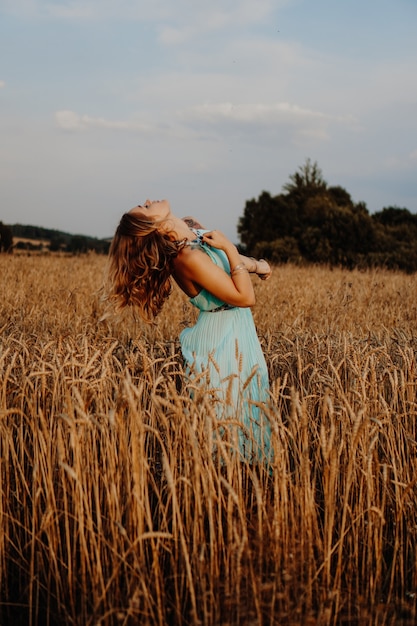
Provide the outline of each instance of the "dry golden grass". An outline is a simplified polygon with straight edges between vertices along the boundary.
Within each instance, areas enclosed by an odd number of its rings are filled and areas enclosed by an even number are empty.
[[[355,272],[317,268],[278,267],[269,283],[256,280],[257,302],[254,314],[270,371],[272,399],[267,409],[273,433],[274,461],[272,469],[240,463],[225,450],[222,464],[213,455],[213,437],[218,427],[208,389],[193,387],[193,400],[180,361],[177,338],[183,324],[196,316],[177,290],[162,313],[157,327],[147,327],[127,316],[121,323],[105,317],[100,291],[105,259],[98,256],[73,257],[5,256],[0,257],[0,592],[0,624],[78,626],[194,624],[215,625],[410,625],[416,623],[417,561],[417,505],[416,360],[417,290],[415,277],[381,271]]]

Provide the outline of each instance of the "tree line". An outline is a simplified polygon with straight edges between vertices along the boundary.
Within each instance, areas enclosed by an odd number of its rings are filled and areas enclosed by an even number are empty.
[[[52,252],[60,251],[75,254],[80,254],[92,251],[101,254],[107,254],[110,243],[110,239],[100,239],[83,235],[74,235],[60,231],[36,226],[16,224],[9,226],[0,222],[0,252],[12,252],[14,248],[18,250],[37,251],[41,251],[48,250]],[[14,242],[15,237],[18,241]],[[41,242],[47,242],[46,245]]]
[[[382,267],[413,272],[417,270],[417,216],[407,209],[394,206],[387,207],[371,215],[364,202],[354,202],[348,192],[341,186],[328,186],[317,163],[307,159],[306,163],[295,173],[289,177],[289,182],[283,186],[283,193],[273,196],[264,190],[258,199],[247,200],[243,214],[238,223],[238,231],[244,253],[258,257],[265,257],[274,263],[311,263],[352,268]]]
[[[13,244],[13,237],[11,229],[0,221],[0,252],[10,252],[12,248]]]

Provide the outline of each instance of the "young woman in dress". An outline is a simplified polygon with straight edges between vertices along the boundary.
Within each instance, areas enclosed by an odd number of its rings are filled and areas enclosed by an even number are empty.
[[[133,305],[145,321],[151,321],[157,316],[170,293],[173,279],[199,310],[198,320],[193,327],[185,328],[180,335],[180,343],[188,374],[192,377],[206,372],[209,387],[217,400],[216,405],[217,417],[239,423],[238,446],[240,453],[249,460],[269,454],[269,430],[261,404],[267,402],[269,386],[267,368],[254,324],[250,308],[255,304],[255,296],[250,273],[256,273],[261,279],[269,279],[272,270],[266,260],[257,260],[240,255],[235,245],[223,234],[216,230],[205,230],[192,218],[181,219],[172,214],[168,200],[156,201],[147,200],[123,215],[110,247],[110,298],[119,309]]]

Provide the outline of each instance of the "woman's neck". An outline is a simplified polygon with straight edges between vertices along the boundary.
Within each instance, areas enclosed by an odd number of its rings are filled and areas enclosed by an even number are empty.
[[[195,234],[183,220],[174,216],[172,216],[166,220],[166,231],[170,236],[174,240],[181,240],[185,239],[192,240],[195,238]]]

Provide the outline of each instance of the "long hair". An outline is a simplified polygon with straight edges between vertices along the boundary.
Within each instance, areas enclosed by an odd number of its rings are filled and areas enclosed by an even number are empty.
[[[108,298],[119,311],[129,306],[135,307],[144,321],[151,322],[158,314],[171,292],[172,287],[171,276],[173,272],[173,261],[181,248],[181,244],[171,240],[167,234],[158,231],[158,223],[136,213],[126,213],[122,216],[109,250],[109,268],[108,275],[109,281]]]

